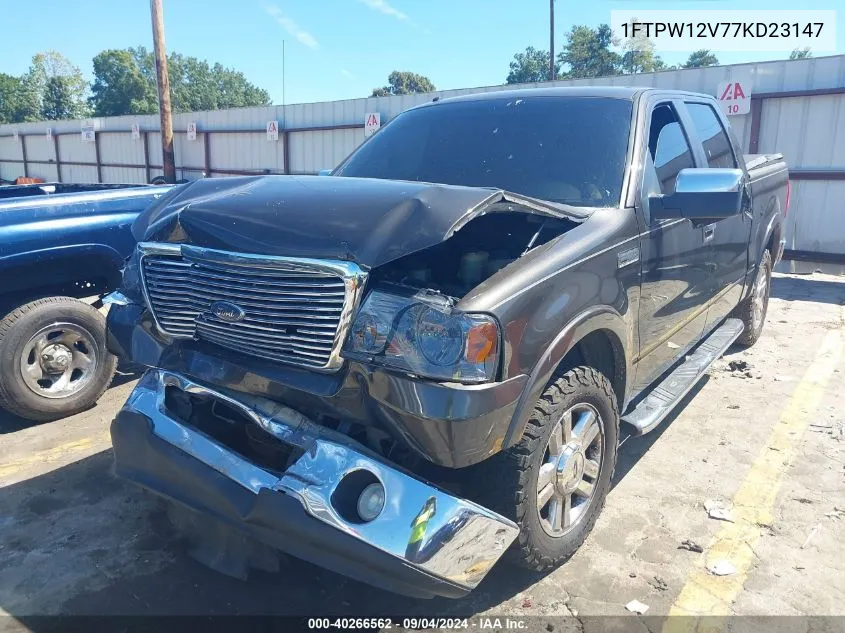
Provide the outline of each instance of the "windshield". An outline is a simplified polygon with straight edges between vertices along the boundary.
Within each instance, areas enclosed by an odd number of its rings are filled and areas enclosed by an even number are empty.
[[[618,205],[620,200],[632,109],[631,101],[610,98],[535,97],[449,102],[404,112],[356,151],[334,172],[336,176],[363,177],[497,188],[540,199],[579,206],[602,207]]]

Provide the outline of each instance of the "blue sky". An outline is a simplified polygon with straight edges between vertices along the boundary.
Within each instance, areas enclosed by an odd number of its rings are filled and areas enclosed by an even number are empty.
[[[274,103],[282,103],[282,39],[286,42],[285,102],[296,103],[368,96],[373,88],[385,84],[387,75],[394,69],[409,70],[427,75],[439,90],[504,83],[513,54],[530,45],[548,49],[548,0],[164,0],[167,49],[240,69],[253,82],[269,91]],[[0,0],[0,72],[23,74],[33,53],[55,48],[77,64],[90,80],[92,59],[101,49],[152,45],[148,0],[40,0],[32,11],[18,0]],[[574,24],[596,25],[610,20],[610,10],[679,9],[794,9],[793,0],[712,0],[694,1],[650,0],[556,0],[556,40],[558,51],[564,32]],[[789,50],[782,53],[718,53],[723,64],[786,57]],[[840,54],[845,48],[845,14],[840,13],[837,42]],[[837,9],[842,0],[813,0],[813,9]],[[685,60],[687,53],[669,53],[661,55],[669,64]]]

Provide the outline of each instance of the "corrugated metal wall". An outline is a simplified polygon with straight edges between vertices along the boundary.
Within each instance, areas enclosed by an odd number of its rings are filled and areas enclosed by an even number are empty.
[[[425,94],[180,114],[174,116],[174,141],[178,177],[197,178],[208,164],[213,168],[212,177],[228,170],[267,170],[271,173],[310,173],[335,166],[364,140],[363,122],[366,112],[380,112],[383,124],[404,110],[434,98],[470,93],[534,87],[537,83],[454,90]],[[787,231],[788,249],[845,255],[845,214],[842,209],[845,180],[802,178],[801,171],[845,170],[845,93],[838,94],[765,98],[759,110],[758,152],[783,152],[795,173]],[[62,181],[97,182],[97,166],[63,164],[72,162],[101,163],[100,176],[106,182],[146,182],[145,164],[161,165],[161,150],[157,115],[115,117],[96,120],[100,157],[94,144],[80,142],[80,121],[0,125],[0,178],[12,179],[23,174],[21,142],[10,135],[15,130],[25,136],[28,175],[56,181],[55,148],[59,148]],[[720,81],[741,81],[752,87],[752,95],[845,88],[845,55],[800,60],[766,62],[615,77],[552,82],[560,86],[587,85],[634,85],[681,89],[714,94]],[[731,117],[731,123],[747,152],[752,140],[752,114]],[[268,141],[263,130],[268,120],[279,120],[281,130],[300,130],[280,135],[277,142]],[[128,132],[134,122],[147,133],[149,159],[145,159],[143,138],[133,140]],[[184,130],[195,120],[199,133],[195,141],[188,141]],[[59,136],[56,144],[44,134],[48,124]],[[340,125],[355,129],[302,130]],[[150,178],[160,174],[160,169],[150,168]]]
[[[777,98],[765,100],[762,105],[759,152],[782,152],[798,175],[801,170],[845,168],[845,95],[824,95],[810,98]],[[845,253],[845,179],[832,180],[792,180],[792,207],[787,218],[787,250],[841,254]],[[796,263],[790,269],[799,271],[814,267]]]

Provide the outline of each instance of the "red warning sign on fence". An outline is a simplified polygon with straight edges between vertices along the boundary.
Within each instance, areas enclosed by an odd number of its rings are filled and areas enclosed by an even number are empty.
[[[275,121],[267,121],[266,131],[267,139],[269,141],[278,141],[279,131],[279,126],[278,121],[274,120]]]
[[[365,138],[370,136],[380,129],[380,113],[377,112],[373,113],[367,113],[365,116]]]
[[[723,82],[719,84],[717,92],[717,98],[723,111],[727,115],[736,115],[747,114],[750,110],[751,94],[749,85],[734,81],[732,82]]]

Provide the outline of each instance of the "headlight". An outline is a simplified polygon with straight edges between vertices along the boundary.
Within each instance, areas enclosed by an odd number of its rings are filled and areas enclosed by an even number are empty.
[[[391,367],[434,379],[470,383],[488,382],[494,379],[498,361],[499,331],[496,321],[488,315],[463,313],[454,310],[451,301],[440,295],[422,292],[414,295],[406,295],[378,290],[369,292],[353,324],[343,352],[344,357]]]

